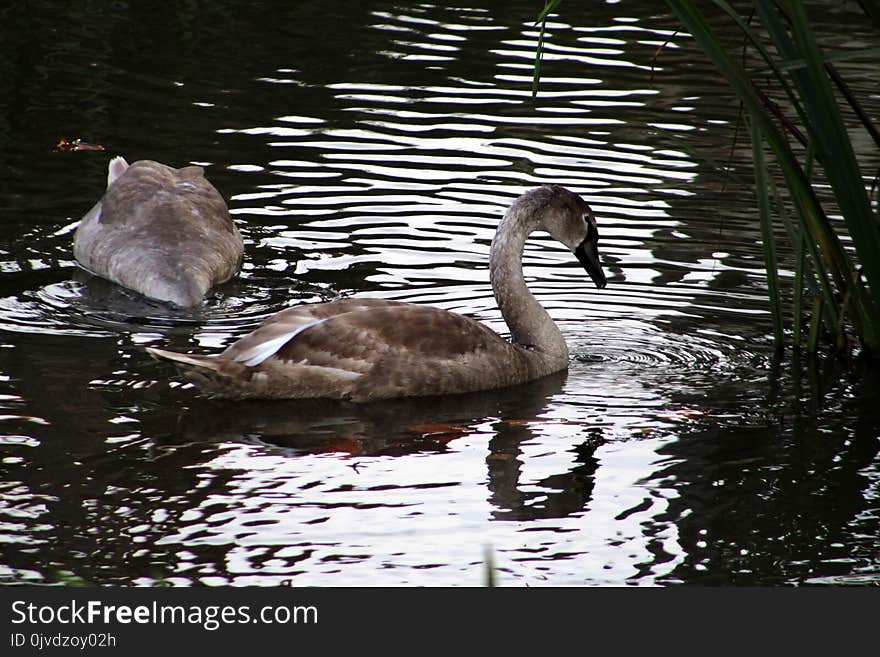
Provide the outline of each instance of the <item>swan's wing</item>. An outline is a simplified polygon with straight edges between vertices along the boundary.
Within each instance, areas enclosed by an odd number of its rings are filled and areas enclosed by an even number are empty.
[[[343,299],[331,302],[298,306],[281,311],[270,317],[253,332],[245,336],[227,348],[222,357],[253,367],[261,364],[274,356],[286,345],[306,329],[339,316],[377,308],[390,307],[399,307],[405,305],[398,302],[368,299]]]
[[[348,397],[355,401],[397,397],[460,393],[506,385],[518,381],[521,376],[516,349],[486,326],[467,317],[428,306],[406,305],[398,307],[376,308],[338,316],[304,330],[281,348],[274,357],[287,363],[308,362],[338,374],[348,373],[350,384]]]
[[[360,359],[375,363],[394,355],[404,355],[432,362],[451,360],[485,349],[500,338],[486,326],[472,319],[433,307],[406,304],[393,306],[382,306],[358,310],[317,321],[312,327],[307,328],[279,349],[275,357],[284,360],[295,361],[321,353],[333,358]]]
[[[428,306],[408,305],[400,309],[380,309],[352,317],[352,323],[359,331],[348,336],[353,359],[360,357],[370,364],[369,371],[353,383],[350,398],[357,401],[386,398],[461,393],[500,387],[522,381],[527,365],[517,348],[483,324],[467,317]],[[291,348],[291,357],[310,340],[318,338],[318,332],[304,331],[301,336],[303,345],[297,346],[295,340],[280,353],[284,357],[286,349]]]
[[[394,363],[418,363],[420,367],[448,365],[505,342],[489,328],[469,318],[432,307],[366,299],[351,300],[293,308],[278,314],[253,333],[231,346],[223,356],[253,368],[270,360],[277,364],[290,363],[352,371],[363,374],[378,366],[383,369],[395,367]]]

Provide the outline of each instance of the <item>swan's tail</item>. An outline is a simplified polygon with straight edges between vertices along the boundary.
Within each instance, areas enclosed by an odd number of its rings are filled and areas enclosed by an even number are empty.
[[[179,367],[189,368],[204,369],[211,371],[217,371],[216,357],[210,356],[203,356],[179,353],[151,347],[146,347],[147,352],[157,360],[170,362]]]
[[[279,369],[273,358],[252,367],[229,357],[224,352],[214,355],[186,354],[148,347],[147,351],[155,359],[173,364],[181,375],[193,383],[208,397],[234,400],[259,399],[351,398],[352,383],[361,375],[336,369],[309,365],[305,363],[283,363]]]
[[[126,171],[129,167],[129,165],[125,159],[121,156],[116,156],[108,163],[108,172],[107,185],[108,187]]]
[[[147,347],[147,352],[155,359],[173,364],[183,376],[198,386],[209,396],[227,397],[235,396],[235,377],[224,371],[223,362],[212,356],[185,354],[151,347]]]

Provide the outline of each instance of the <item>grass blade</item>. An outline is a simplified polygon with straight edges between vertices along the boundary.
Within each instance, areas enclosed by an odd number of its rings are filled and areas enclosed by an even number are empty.
[[[796,242],[796,259],[794,285],[793,308],[793,344],[795,348],[799,348],[802,336],[803,298],[804,276],[804,272],[806,265],[805,252],[806,254],[805,237],[802,232]]]
[[[562,0],[545,0],[545,5],[538,17],[536,23],[540,23],[540,31],[534,66],[532,85],[531,89],[532,93],[532,98],[536,98],[541,74],[541,67],[543,55],[546,27],[546,21],[550,14],[561,4]]]
[[[753,160],[755,172],[755,184],[757,196],[769,299],[770,301],[775,346],[778,352],[784,345],[783,329],[779,290],[775,243],[772,226],[770,210],[770,202],[768,190],[768,179],[763,150],[763,140],[760,127],[756,121],[749,119],[749,124],[752,141]]]
[[[816,354],[818,344],[819,332],[821,325],[823,306],[821,297],[816,297],[813,302],[810,328],[807,345],[807,353]]]

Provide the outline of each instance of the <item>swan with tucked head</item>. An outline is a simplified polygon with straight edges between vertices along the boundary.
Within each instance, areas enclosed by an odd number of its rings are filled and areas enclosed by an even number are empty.
[[[388,398],[463,393],[515,385],[565,369],[569,359],[568,348],[560,330],[526,286],[521,265],[525,240],[534,231],[542,228],[574,253],[598,288],[606,287],[606,278],[599,261],[597,228],[594,214],[583,199],[563,187],[550,185],[531,190],[516,199],[506,212],[493,239],[490,254],[490,279],[498,305],[511,333],[510,342],[472,318],[434,307],[368,298],[353,298],[290,308],[277,313],[252,332],[216,355],[189,355],[148,347],[149,353],[159,360],[169,361],[210,396],[235,399],[254,398],[334,398],[361,402]]]
[[[121,157],[116,157],[109,164],[107,191],[80,223],[74,237],[74,257],[84,268],[94,274],[154,299],[184,307],[200,305],[210,287],[232,277],[239,270],[243,255],[243,241],[222,197],[206,178],[202,167],[190,166],[177,169],[149,160],[136,161],[131,166]]]

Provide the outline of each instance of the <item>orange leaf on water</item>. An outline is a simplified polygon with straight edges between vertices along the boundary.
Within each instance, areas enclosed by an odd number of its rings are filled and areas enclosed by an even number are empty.
[[[442,424],[424,424],[422,425],[411,425],[405,426],[406,429],[421,434],[423,438],[427,438],[447,441],[462,437],[469,432],[467,428],[459,426]]]
[[[53,150],[56,152],[84,151],[104,151],[105,149],[102,145],[90,144],[79,139],[71,141],[64,137],[63,136]]]

